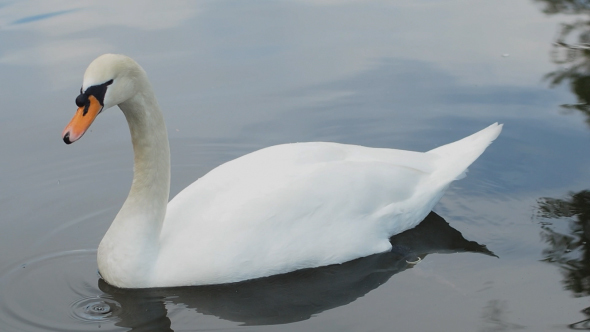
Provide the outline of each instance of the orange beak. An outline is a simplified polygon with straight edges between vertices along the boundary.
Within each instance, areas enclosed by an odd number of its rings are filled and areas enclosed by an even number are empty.
[[[73,118],[65,128],[62,134],[63,139],[66,144],[70,144],[76,141],[83,136],[103,107],[100,103],[94,96],[90,95],[88,98],[88,103],[83,106],[78,108]]]

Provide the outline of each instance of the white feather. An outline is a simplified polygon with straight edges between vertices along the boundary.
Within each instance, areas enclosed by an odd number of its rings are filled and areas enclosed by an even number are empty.
[[[115,77],[107,97],[116,95],[117,101],[105,100],[105,104],[119,104],[129,122],[135,153],[135,170],[132,188],[127,200],[100,244],[98,256],[99,268],[106,281],[116,286],[129,288],[178,286],[227,283],[348,261],[361,257],[390,250],[389,237],[415,226],[430,212],[451,182],[464,173],[466,169],[500,133],[502,125],[495,124],[471,136],[425,153],[320,142],[288,144],[269,147],[246,155],[217,167],[182,191],[167,204],[169,185],[169,156],[165,125],[146,75],[134,61],[121,55],[105,55],[92,62],[83,80],[88,87]]]

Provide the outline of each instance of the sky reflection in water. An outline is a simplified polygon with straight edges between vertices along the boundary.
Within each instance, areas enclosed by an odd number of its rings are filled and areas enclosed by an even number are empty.
[[[500,259],[473,254],[427,256],[424,261],[343,304],[316,313],[309,319],[280,326],[282,330],[404,330],[493,331],[525,328],[539,330],[588,329],[588,242],[587,193],[590,176],[589,133],[590,53],[587,48],[590,1],[536,0],[390,2],[386,1],[307,1],[289,2],[174,1],[76,2],[17,1],[1,3],[0,92],[0,140],[2,184],[0,191],[0,283],[11,268],[49,253],[95,248],[128,193],[131,177],[131,147],[123,115],[115,109],[103,113],[80,143],[66,147],[58,136],[75,110],[74,102],[87,64],[102,52],[124,53],[135,58],[148,72],[166,116],[172,147],[172,195],[222,162],[268,145],[287,142],[321,140],[374,146],[426,150],[476,131],[497,120],[506,124],[502,135],[471,168],[467,178],[454,184],[435,210],[468,239],[487,245]],[[219,314],[195,314],[173,301],[165,303],[173,329],[235,328],[239,320],[218,320]],[[83,271],[72,272],[72,284],[78,275],[97,293],[94,262]],[[42,295],[22,294],[19,303]]]

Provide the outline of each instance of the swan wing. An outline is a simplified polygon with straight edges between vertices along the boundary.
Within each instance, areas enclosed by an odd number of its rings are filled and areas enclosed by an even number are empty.
[[[279,145],[263,149],[221,165],[183,190],[169,204],[161,236],[161,264],[168,265],[162,270],[181,269],[188,271],[195,271],[195,275],[186,277],[187,282],[211,283],[228,282],[281,273],[303,268],[338,263],[390,249],[389,238],[392,232],[398,233],[415,225],[416,216],[407,216],[407,210],[417,214],[427,214],[433,206],[419,206],[424,202],[415,202],[415,197],[421,197],[421,186],[433,171],[438,155],[399,150],[370,148],[332,143],[315,142]],[[176,278],[183,273],[177,270]]]

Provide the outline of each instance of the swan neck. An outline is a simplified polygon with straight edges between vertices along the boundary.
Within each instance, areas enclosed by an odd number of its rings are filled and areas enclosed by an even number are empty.
[[[169,145],[165,123],[156,99],[150,87],[139,93],[129,100],[119,105],[127,120],[130,130],[134,153],[134,174],[132,186],[126,204],[139,203],[142,210],[149,206],[155,207],[157,211],[152,210],[152,216],[157,217],[153,222],[158,223],[160,228],[163,222],[169,197],[170,179],[170,158]]]
[[[134,153],[134,173],[133,182],[128,197],[101,242],[98,252],[98,263],[100,273],[109,283],[119,287],[149,287],[151,272],[159,252],[159,237],[165,217],[169,195],[170,181],[170,154],[166,128],[164,119],[152,90],[147,81],[136,95],[119,105],[127,120],[130,130]]]

